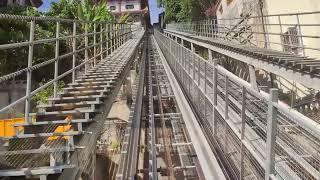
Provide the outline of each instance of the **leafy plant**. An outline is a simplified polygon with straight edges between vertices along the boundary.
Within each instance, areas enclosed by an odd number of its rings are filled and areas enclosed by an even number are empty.
[[[117,151],[118,149],[119,151],[120,145],[121,144],[117,141],[115,140],[111,142],[111,148]]]
[[[48,98],[52,96],[53,96],[54,90],[54,85],[52,84],[38,92],[37,94],[32,97],[32,100],[36,102],[38,103],[36,104],[46,103],[48,102]],[[62,89],[65,85],[66,84],[62,81],[58,81],[57,86],[57,91],[61,91]],[[44,84],[44,83],[45,82],[41,83]]]

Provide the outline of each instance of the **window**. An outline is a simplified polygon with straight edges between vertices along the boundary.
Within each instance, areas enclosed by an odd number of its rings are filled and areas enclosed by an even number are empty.
[[[226,0],[227,2],[228,7],[233,1],[234,0]]]
[[[111,11],[112,11],[116,10],[116,6],[111,6],[109,7]]]
[[[298,31],[298,30],[297,26],[293,27],[289,27],[287,31],[282,35],[281,36],[281,40],[284,52],[290,52],[296,54],[300,54],[302,51],[302,43],[299,36],[302,34]]]
[[[134,5],[132,4],[124,6],[127,8],[125,9],[134,9]]]

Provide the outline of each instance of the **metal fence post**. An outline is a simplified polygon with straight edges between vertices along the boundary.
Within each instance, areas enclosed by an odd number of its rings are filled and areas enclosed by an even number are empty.
[[[218,74],[217,69],[217,61],[213,59],[212,55],[212,51],[209,49],[208,48],[209,54],[209,60],[211,57],[213,64],[213,70],[212,81],[212,85],[213,103],[213,112],[212,116],[213,120],[212,127],[213,134],[215,137],[217,132],[216,128],[217,126],[217,122],[216,118],[217,118],[216,114],[217,100],[217,93],[218,95],[217,88],[217,78]]]
[[[87,62],[89,58],[88,55],[89,57],[88,52],[88,25],[89,24],[85,23],[85,73],[87,73],[88,67],[86,66],[88,66]]]
[[[110,24],[106,23],[106,56],[110,55],[109,54],[109,25]]]
[[[265,180],[269,180],[270,176],[274,174],[275,168],[275,147],[276,143],[277,123],[277,108],[272,104],[278,102],[278,90],[274,88],[270,89],[270,99],[268,103],[267,125],[267,131],[266,150],[266,155],[265,174]]]
[[[245,122],[246,116],[245,112],[246,108],[246,89],[244,86],[242,89],[242,101],[241,118],[241,138],[240,161],[240,179],[243,179],[244,175],[244,148],[245,150],[243,142],[245,137],[245,128],[246,120]]]
[[[94,51],[93,64],[95,67],[96,63],[96,55],[97,57],[96,52],[97,54],[96,45],[96,24],[94,21],[93,25],[93,29],[94,33],[93,40]]]
[[[30,95],[31,91],[32,75],[32,70],[30,69],[28,69],[27,72],[27,79],[26,94],[27,98],[25,102],[25,118],[26,122],[30,122],[29,112],[30,110],[30,105],[31,99]],[[28,67],[30,68],[32,66],[33,52],[34,46],[32,43],[34,40],[35,22],[35,20],[31,20],[30,23],[30,27],[29,42],[31,42],[30,46],[29,44],[28,55]]]
[[[229,78],[227,75],[225,78],[225,112],[224,116],[225,122],[224,120],[225,125],[225,129],[224,133],[225,137],[225,142],[224,149],[226,155],[227,153],[227,130],[228,124],[227,126],[227,121],[229,118],[228,109],[229,111]]]
[[[298,14],[296,15],[297,19],[297,23],[299,30],[299,34],[297,35],[300,35],[301,46],[302,48],[303,56],[305,56],[305,51],[303,39],[302,34],[302,29],[301,28],[299,15]]]
[[[103,25],[104,24],[100,23],[100,62],[104,59],[103,54],[103,31],[104,33],[103,29]]]
[[[75,38],[76,34],[76,22],[73,22],[73,30],[72,45],[73,56],[72,67],[73,71],[72,72],[72,83],[74,83],[75,82],[76,70],[74,69],[76,64],[76,36]]]
[[[55,99],[57,96],[58,86],[57,88],[58,84],[57,79],[59,71],[59,41],[60,25],[60,21],[57,21],[56,26],[56,38],[55,55],[55,59],[56,57],[54,68],[54,95]]]

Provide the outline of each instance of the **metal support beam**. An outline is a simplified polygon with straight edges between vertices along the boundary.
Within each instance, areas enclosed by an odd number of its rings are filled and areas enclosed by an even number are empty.
[[[269,180],[271,175],[273,175],[275,170],[275,146],[276,142],[277,124],[277,108],[272,104],[278,102],[278,90],[276,89],[270,89],[270,98],[268,106],[267,126],[267,131],[266,150],[266,155],[265,174],[265,180]]]
[[[259,91],[257,82],[256,77],[255,71],[255,67],[251,65],[248,65],[250,78],[250,82],[252,86],[255,90]]]

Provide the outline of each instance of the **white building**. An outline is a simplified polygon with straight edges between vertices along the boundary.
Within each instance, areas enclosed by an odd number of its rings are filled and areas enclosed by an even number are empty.
[[[108,3],[109,8],[114,15],[118,18],[123,14],[127,13],[131,14],[130,15],[129,21],[134,22],[140,21],[144,12],[144,9],[143,9],[141,0],[109,0]]]

